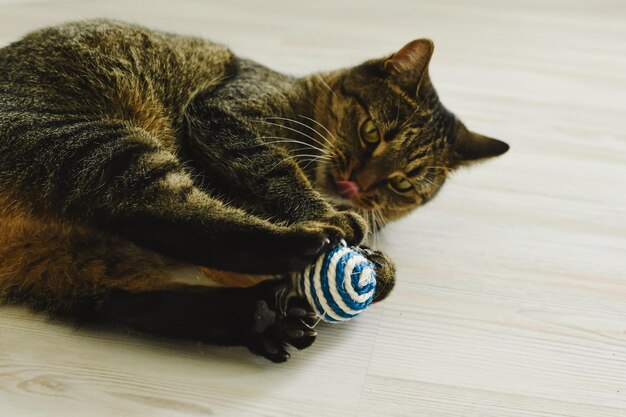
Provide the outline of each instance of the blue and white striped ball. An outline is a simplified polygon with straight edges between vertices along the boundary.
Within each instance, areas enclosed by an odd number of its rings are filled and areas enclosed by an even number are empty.
[[[374,266],[358,247],[348,247],[343,243],[333,248],[330,252],[321,255],[314,264],[295,276],[297,290],[300,295],[306,298],[313,309],[322,320],[333,323],[347,321],[361,313],[372,301],[376,286],[376,275]]]

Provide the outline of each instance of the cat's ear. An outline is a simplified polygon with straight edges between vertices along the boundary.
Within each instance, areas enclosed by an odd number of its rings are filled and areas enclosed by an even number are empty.
[[[509,145],[502,141],[478,134],[469,130],[461,125],[457,130],[454,144],[455,164],[461,164],[498,156],[503,154],[509,150]]]
[[[428,66],[434,50],[434,43],[429,39],[417,39],[407,44],[398,51],[383,61],[383,69],[394,77],[397,83],[410,94],[417,96],[421,85],[428,75]]]

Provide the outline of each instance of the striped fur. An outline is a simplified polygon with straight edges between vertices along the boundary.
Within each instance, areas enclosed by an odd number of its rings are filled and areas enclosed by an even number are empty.
[[[439,101],[426,72],[432,49],[430,41],[415,41],[392,56],[367,62],[354,68],[300,78],[287,76],[232,54],[226,47],[201,39],[172,35],[114,21],[99,20],[66,24],[37,31],[0,50],[0,300],[23,302],[54,313],[79,315],[101,310],[120,323],[125,320],[109,306],[124,310],[128,306],[115,304],[137,297],[154,308],[155,291],[175,291],[177,296],[199,300],[197,289],[173,283],[163,271],[173,264],[198,265],[223,284],[231,276],[233,282],[250,282],[250,274],[275,275],[299,270],[340,238],[359,245],[370,227],[401,217],[432,198],[443,183],[449,170],[467,161],[502,154],[505,144],[469,132]],[[351,202],[337,198],[332,180],[353,178],[368,186]],[[376,149],[363,148],[358,128],[366,117],[375,121],[383,139]],[[241,292],[208,292],[202,296],[226,310],[225,300],[254,300],[255,288]],[[253,351],[271,356],[254,342],[213,332],[206,341],[247,344]],[[406,175],[414,184],[409,192],[396,193],[388,185],[389,175]],[[393,286],[393,265],[379,252],[384,272],[378,280],[386,291]],[[153,330],[153,322],[135,327]],[[161,310],[153,316],[168,316]]]

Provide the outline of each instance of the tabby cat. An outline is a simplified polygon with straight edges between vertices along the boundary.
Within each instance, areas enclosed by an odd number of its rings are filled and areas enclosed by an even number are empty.
[[[37,31],[0,50],[0,301],[23,303],[54,315],[113,324],[157,335],[228,345],[241,345],[277,363],[288,359],[287,344],[302,350],[316,339],[311,311],[302,300],[290,293],[287,273],[299,270],[341,239],[355,245],[387,221],[399,219],[434,197],[451,170],[470,161],[501,155],[509,148],[505,143],[470,132],[454,115],[442,106],[427,74],[434,44],[426,39],[414,40],[392,55],[346,69],[299,78],[280,74],[206,40],[173,35],[115,21],[99,20],[66,24]],[[369,251],[380,266],[377,300],[383,299],[394,283],[394,266],[382,252]],[[180,283],[169,271],[178,264],[205,267],[206,281]],[[235,285],[237,273],[278,277],[248,286]],[[228,285],[205,285],[212,277]]]

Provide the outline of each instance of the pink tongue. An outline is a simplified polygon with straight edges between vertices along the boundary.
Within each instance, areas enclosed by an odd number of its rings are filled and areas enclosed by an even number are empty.
[[[359,191],[359,187],[355,182],[351,181],[336,181],[335,183],[338,193],[342,196],[347,198],[351,198],[356,195]]]

